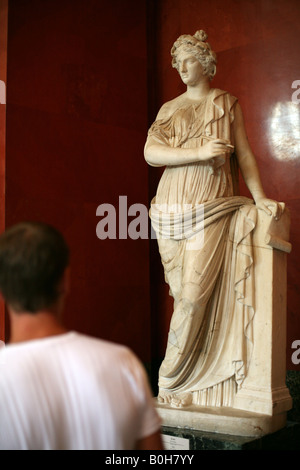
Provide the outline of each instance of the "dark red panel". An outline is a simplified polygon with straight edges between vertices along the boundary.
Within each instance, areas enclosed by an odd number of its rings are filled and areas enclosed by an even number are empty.
[[[7,34],[8,12],[8,0],[0,0],[0,233],[4,230],[5,226],[5,162],[6,140],[6,87],[7,65]],[[2,299],[0,299],[0,341],[5,341],[5,305]]]
[[[145,0],[118,0],[108,2],[89,0],[14,0],[10,2],[9,19],[8,66],[7,147],[7,194],[6,209],[7,225],[26,219],[37,219],[51,223],[63,231],[69,242],[72,254],[72,293],[67,304],[65,320],[70,328],[129,345],[143,361],[150,361],[150,336],[144,332],[150,331],[150,321],[148,240],[99,240],[96,235],[96,227],[99,219],[96,215],[97,207],[105,202],[118,208],[119,196],[126,194],[129,206],[137,202],[148,207],[147,168],[143,156],[144,141],[147,130],[147,109],[146,10]]]

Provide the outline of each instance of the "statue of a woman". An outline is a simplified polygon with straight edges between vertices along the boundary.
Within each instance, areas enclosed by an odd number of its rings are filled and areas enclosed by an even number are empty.
[[[256,220],[256,208],[261,209],[278,219],[282,209],[278,203],[266,198],[262,187],[256,162],[246,136],[241,108],[237,99],[227,92],[209,87],[216,70],[216,56],[206,39],[207,35],[201,30],[193,35],[181,35],[171,49],[173,64],[187,88],[183,94],[163,105],[149,131],[145,149],[145,159],[151,166],[166,166],[158,187],[156,197],[152,202],[150,214],[157,238],[166,279],[174,300],[174,310],[170,326],[166,353],[159,372],[159,390],[158,401],[178,407],[191,404],[212,406],[231,405],[236,391],[245,378],[251,356],[252,337],[251,329],[255,308],[253,297],[254,281],[251,239]],[[247,198],[238,196],[236,188],[236,160],[255,203]]]

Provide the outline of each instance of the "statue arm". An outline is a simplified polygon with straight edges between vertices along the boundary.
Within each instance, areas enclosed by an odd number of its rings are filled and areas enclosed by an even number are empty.
[[[272,215],[277,218],[280,218],[281,212],[281,206],[277,202],[267,198],[262,185],[256,160],[249,144],[245,129],[241,106],[237,103],[235,110],[234,128],[235,148],[241,173],[248,188],[251,193],[257,207],[265,211],[267,214]]]
[[[145,144],[144,153],[145,159],[149,165],[153,166],[184,165],[189,163],[193,163],[197,162],[201,160],[201,155],[200,148],[183,148],[173,147],[159,143],[149,136]]]
[[[185,164],[211,160],[210,164],[213,166],[213,159],[229,151],[230,145],[225,139],[219,139],[211,140],[202,146],[194,148],[187,148],[173,147],[158,143],[153,138],[149,137],[148,138],[145,145],[144,152],[145,159],[149,165],[154,166],[177,165],[185,165]]]
[[[202,146],[194,148],[189,148],[173,147],[159,142],[149,134],[144,149],[144,153],[145,159],[149,165],[158,167],[163,166],[183,165],[191,163],[195,163],[201,161],[207,161],[211,160],[211,165],[213,165],[213,159],[229,151],[229,142],[223,139],[215,139],[208,142]],[[168,103],[162,107],[157,116],[156,121],[167,119],[171,116],[175,108]]]

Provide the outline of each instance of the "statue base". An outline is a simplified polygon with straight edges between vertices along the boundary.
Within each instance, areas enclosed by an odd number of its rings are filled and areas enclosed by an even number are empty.
[[[286,411],[275,415],[267,415],[226,407],[212,407],[190,406],[179,408],[178,409],[165,404],[161,404],[156,401],[156,408],[162,420],[162,425],[168,427],[179,428],[239,436],[257,437],[272,433],[282,428],[286,425]]]
[[[181,453],[186,451],[209,450],[217,451],[218,450],[295,450],[299,450],[300,434],[300,423],[288,421],[285,427],[271,434],[260,436],[254,436],[250,437],[244,436],[237,436],[226,434],[209,432],[179,428],[163,426],[161,430],[162,437],[166,450],[175,450]],[[222,460],[225,454],[222,454]]]

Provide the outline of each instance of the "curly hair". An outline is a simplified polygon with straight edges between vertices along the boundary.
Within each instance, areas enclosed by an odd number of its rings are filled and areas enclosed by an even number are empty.
[[[189,52],[197,58],[203,67],[205,75],[208,75],[209,79],[212,80],[216,73],[216,68],[217,60],[215,52],[213,52],[210,45],[206,40],[208,36],[203,30],[198,30],[193,36],[189,35],[182,35],[175,41],[171,50],[172,62],[172,66],[178,70],[177,58],[178,48],[183,46],[184,50],[187,52]]]

